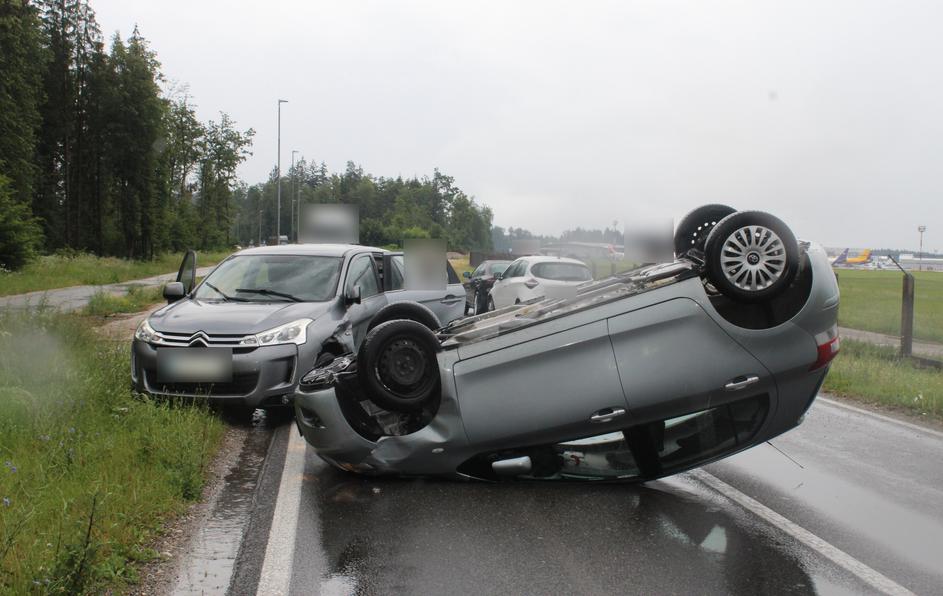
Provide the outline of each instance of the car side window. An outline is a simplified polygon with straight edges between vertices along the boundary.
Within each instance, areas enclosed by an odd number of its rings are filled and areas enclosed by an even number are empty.
[[[402,255],[396,255],[391,258],[391,290],[402,290],[404,287],[404,273],[405,269],[404,258]]]
[[[355,258],[350,265],[348,271],[347,281],[345,288],[349,290],[355,286],[359,285],[361,289],[361,298],[366,298],[375,295],[379,293],[379,286],[376,274],[373,265],[373,259],[368,255],[362,255]]]
[[[480,264],[474,271],[472,274],[472,277],[480,277],[484,275],[484,272],[485,268],[484,264]]]
[[[509,266],[505,273],[504,278],[510,278],[519,277],[524,275],[524,271],[526,267],[526,262],[522,261],[518,261]]]
[[[461,280],[450,262],[446,261],[447,267],[447,281],[448,285],[459,284],[461,283]]]

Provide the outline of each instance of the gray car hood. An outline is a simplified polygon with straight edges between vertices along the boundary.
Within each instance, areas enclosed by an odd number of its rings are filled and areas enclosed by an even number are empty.
[[[315,319],[331,309],[335,302],[307,302],[303,303],[283,302],[230,302],[184,299],[157,311],[150,317],[149,324],[157,331],[176,333],[193,333],[200,331],[210,334],[254,334],[303,318]]]

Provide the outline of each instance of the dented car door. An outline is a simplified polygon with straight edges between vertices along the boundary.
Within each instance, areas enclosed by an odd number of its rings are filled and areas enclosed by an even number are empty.
[[[516,444],[541,444],[594,435],[620,428],[628,423],[627,409],[605,320],[596,320],[459,361],[454,365],[454,376],[465,429],[471,442],[482,446],[506,444],[510,438]]]

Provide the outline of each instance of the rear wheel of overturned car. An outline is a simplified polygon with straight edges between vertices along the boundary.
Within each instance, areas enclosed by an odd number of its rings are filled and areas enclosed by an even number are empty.
[[[673,242],[676,256],[680,257],[692,249],[704,252],[707,238],[710,232],[719,221],[737,211],[730,206],[719,204],[709,204],[694,209],[681,219],[675,231]]]
[[[789,227],[775,216],[760,211],[744,211],[729,215],[718,222],[708,236],[705,249],[705,264],[708,278],[717,290],[728,297],[741,302],[757,302],[772,299],[789,287],[797,273],[799,261],[798,242]]]
[[[436,355],[441,346],[434,333],[424,325],[413,320],[398,319],[385,322],[372,329],[363,342],[358,354],[358,376],[368,398],[378,406],[390,411],[407,413],[421,410],[436,398],[440,388],[439,370]]]

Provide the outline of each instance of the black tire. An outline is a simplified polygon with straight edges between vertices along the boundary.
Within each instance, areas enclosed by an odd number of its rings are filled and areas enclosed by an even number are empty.
[[[406,413],[420,411],[438,395],[440,386],[439,370],[436,354],[441,348],[438,340],[433,332],[423,324],[415,321],[398,319],[382,323],[369,332],[361,345],[358,355],[358,376],[367,397],[378,406],[390,411]]]
[[[785,223],[771,214],[757,211],[744,211],[729,215],[717,223],[708,235],[705,252],[705,262],[708,278],[717,290],[732,299],[742,302],[758,302],[772,299],[787,289],[794,279],[798,270],[799,260],[798,243],[793,233]]]
[[[708,204],[695,209],[690,212],[681,219],[675,231],[674,238],[674,246],[676,257],[680,257],[693,248],[704,253],[706,241],[711,229],[725,217],[737,211],[730,206],[719,204]]]
[[[417,302],[407,301],[402,302],[395,302],[380,309],[369,324],[368,331],[373,329],[385,322],[400,319],[408,319],[421,323],[431,330],[439,329],[442,325],[433,311],[423,304]]]

